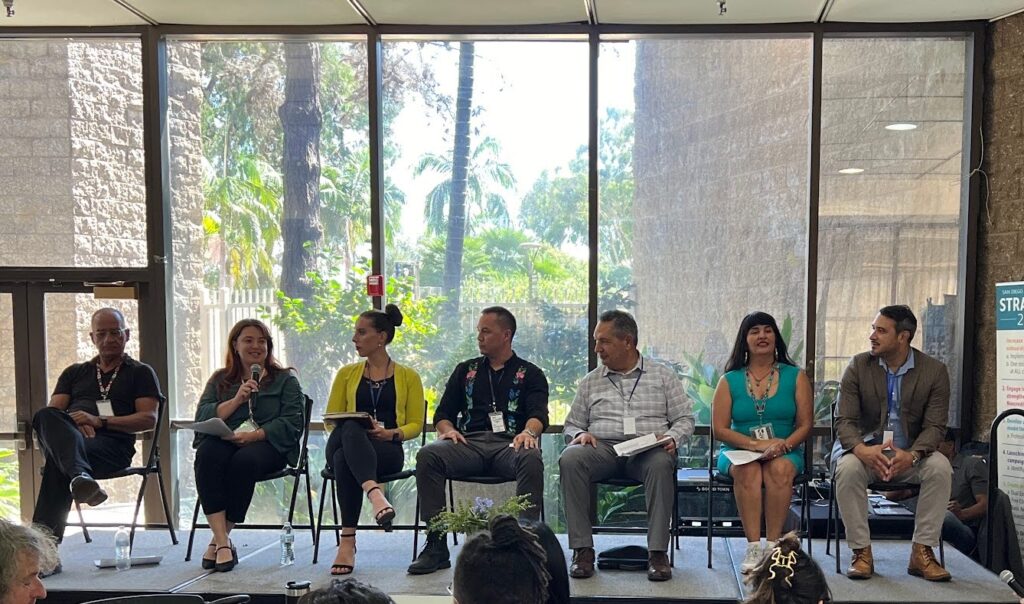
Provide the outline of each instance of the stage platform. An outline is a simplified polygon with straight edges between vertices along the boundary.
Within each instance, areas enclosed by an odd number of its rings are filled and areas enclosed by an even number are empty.
[[[279,567],[278,534],[274,531],[236,531],[233,537],[241,562],[231,573],[202,571],[199,561],[210,532],[199,531],[192,562],[184,562],[187,533],[179,532],[180,545],[172,546],[166,531],[141,531],[136,538],[135,555],[163,555],[162,564],[123,571],[95,568],[92,560],[113,556],[113,531],[92,530],[93,543],[87,545],[80,534],[70,530],[60,550],[64,572],[44,580],[49,593],[46,604],[70,604],[117,595],[143,593],[199,593],[208,599],[239,593],[250,594],[255,604],[282,604],[285,583],[292,580],[310,580],[316,588],[330,582],[329,568],[335,552],[333,535],[325,532],[318,564],[312,565],[312,540],[308,531],[296,534],[296,565]],[[997,577],[950,547],[945,558],[954,580],[936,585],[906,574],[910,545],[907,541],[876,541],[873,546],[877,576],[868,581],[852,581],[834,572],[834,558],[824,555],[824,540],[814,541],[814,556],[824,569],[836,603],[964,604],[968,603],[1017,604],[1017,598]],[[647,582],[644,572],[600,571],[588,580],[570,580],[573,603],[607,602],[738,603],[744,594],[738,567],[746,544],[740,539],[715,538],[713,570],[706,565],[706,539],[687,536],[677,552],[673,580],[661,583]],[[400,604],[451,602],[446,590],[452,579],[452,569],[414,578],[404,572],[412,557],[412,533],[360,532],[356,568],[352,576],[383,589]],[[644,544],[641,536],[599,535],[595,537],[598,550],[622,544]],[[452,547],[453,563],[461,546]],[[843,562],[848,562],[848,550],[843,550]],[[559,537],[565,546],[565,534]]]

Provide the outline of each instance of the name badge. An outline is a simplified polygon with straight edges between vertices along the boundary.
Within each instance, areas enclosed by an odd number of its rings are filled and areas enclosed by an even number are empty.
[[[623,434],[628,436],[629,435],[637,435],[636,422],[636,418],[631,416],[625,416],[623,419]]]
[[[493,433],[504,433],[506,430],[503,413],[499,411],[488,413]]]
[[[245,420],[240,426],[233,431],[235,435],[256,431],[259,427],[251,420]]]
[[[765,424],[753,427],[750,431],[750,435],[757,440],[770,440],[774,438],[774,432],[772,424]]]
[[[114,414],[111,401],[103,399],[96,402],[99,417],[110,417],[114,416]]]

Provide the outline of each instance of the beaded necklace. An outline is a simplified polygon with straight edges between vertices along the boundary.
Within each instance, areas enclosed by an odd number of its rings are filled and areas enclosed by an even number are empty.
[[[764,424],[763,416],[772,386],[774,382],[774,377],[777,370],[777,365],[773,365],[768,375],[766,376],[767,382],[766,388],[760,396],[755,395],[754,387],[760,385],[761,380],[754,378],[748,366],[746,370],[746,383],[749,397],[754,401],[755,409],[758,415],[759,424]]]

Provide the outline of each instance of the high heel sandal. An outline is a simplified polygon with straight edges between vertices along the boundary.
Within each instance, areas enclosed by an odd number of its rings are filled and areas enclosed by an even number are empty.
[[[232,558],[226,562],[216,562],[214,568],[215,572],[229,572],[238,564],[237,552],[233,545],[228,545],[226,546],[221,546],[216,548],[217,553],[218,552],[223,549],[229,549],[232,554]]]
[[[354,570],[354,557],[357,551],[356,543],[353,543],[353,564],[333,564],[330,568],[330,574],[333,576],[339,576],[351,574]],[[355,534],[348,535],[342,534],[341,539],[351,538],[351,539],[355,540]]]
[[[384,528],[385,532],[393,532],[392,522],[396,515],[395,509],[390,504],[375,513],[374,517],[377,524],[383,528]],[[379,491],[381,490],[379,486],[375,486],[366,492],[367,498],[375,490]]]

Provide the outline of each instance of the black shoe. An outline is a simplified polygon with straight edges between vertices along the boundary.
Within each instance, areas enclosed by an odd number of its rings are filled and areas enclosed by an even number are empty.
[[[104,502],[108,497],[107,493],[100,487],[99,483],[86,473],[82,473],[72,478],[70,485],[71,492],[75,501],[81,504],[85,504],[91,506],[97,506]]]
[[[407,572],[413,575],[420,575],[429,574],[441,569],[446,569],[451,567],[450,557],[445,534],[437,535],[429,534],[426,544],[416,560],[408,567]]]
[[[46,578],[58,574],[62,573],[62,565],[59,561],[55,567],[48,571],[44,571],[39,573],[39,578]]]

